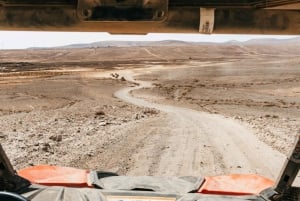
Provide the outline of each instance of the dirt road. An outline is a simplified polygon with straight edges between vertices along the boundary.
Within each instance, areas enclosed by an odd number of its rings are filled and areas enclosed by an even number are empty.
[[[135,175],[147,172],[147,167],[149,173],[157,175],[214,175],[234,173],[254,173],[264,175],[273,179],[277,177],[284,160],[284,156],[259,140],[252,134],[251,130],[245,128],[236,121],[219,115],[211,114],[190,109],[168,105],[154,103],[149,101],[131,96],[131,91],[151,87],[151,83],[143,81],[134,80],[129,72],[123,75],[128,80],[139,84],[135,87],[125,88],[116,92],[115,96],[126,102],[142,107],[154,108],[161,111],[166,114],[165,119],[165,126],[157,127],[149,125],[153,133],[160,133],[160,139],[153,139],[149,136],[144,142],[144,146],[133,156],[137,159],[129,174]],[[142,129],[135,136],[145,135],[146,131]],[[144,165],[148,163],[151,158],[152,164]],[[151,135],[155,138],[157,135]]]

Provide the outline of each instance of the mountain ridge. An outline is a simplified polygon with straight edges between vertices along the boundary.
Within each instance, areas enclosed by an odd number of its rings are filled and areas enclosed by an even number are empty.
[[[41,48],[32,47],[27,49],[67,49],[90,48],[98,48],[121,47],[143,47],[143,46],[147,47],[168,46],[182,46],[217,45],[295,45],[300,46],[300,37],[294,37],[296,38],[284,39],[265,38],[263,39],[251,39],[247,41],[241,42],[242,41],[233,40],[221,43],[213,42],[192,42],[176,40],[172,40],[150,41],[112,41],[102,41],[90,43],[84,43],[72,44],[68,45],[45,48],[41,47]]]

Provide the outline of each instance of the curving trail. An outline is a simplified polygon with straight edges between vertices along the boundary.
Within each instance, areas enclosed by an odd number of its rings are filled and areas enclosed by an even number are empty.
[[[115,93],[116,97],[126,102],[139,106],[153,108],[162,111],[163,117],[140,128],[135,129],[131,134],[133,139],[139,139],[139,146],[136,146],[136,151],[131,154],[135,161],[128,173],[130,175],[143,175],[147,174],[154,175],[170,176],[197,175],[215,175],[235,173],[253,173],[263,175],[275,180],[279,172],[284,161],[285,157],[281,154],[257,139],[252,132],[241,125],[237,121],[218,115],[205,113],[190,109],[168,105],[154,103],[143,99],[133,97],[130,93],[131,91],[151,87],[151,83],[143,81],[134,80],[130,72],[128,72],[123,75],[127,80],[140,84],[138,86],[121,89]]]

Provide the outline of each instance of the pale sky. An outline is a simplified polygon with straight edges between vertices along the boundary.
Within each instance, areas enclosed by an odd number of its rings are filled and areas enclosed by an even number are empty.
[[[22,49],[32,47],[51,47],[82,43],[89,43],[94,42],[111,40],[118,41],[149,41],[172,40],[192,41],[197,42],[224,42],[232,40],[242,41],[246,41],[251,39],[266,38],[271,38],[284,39],[296,37],[297,36],[289,36],[267,35],[219,35],[215,34],[211,35],[191,34],[159,34],[137,35],[111,35],[107,33],[99,33],[65,32],[20,32],[4,31],[0,31],[0,49]]]

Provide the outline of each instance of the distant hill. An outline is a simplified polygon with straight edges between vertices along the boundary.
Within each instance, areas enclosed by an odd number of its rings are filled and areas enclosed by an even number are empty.
[[[85,44],[71,44],[71,45],[55,47],[56,48],[68,49],[71,48],[88,48],[107,47],[134,47],[153,46],[184,46],[193,44],[197,44],[195,43],[186,42],[182,41],[170,40],[165,40],[163,41],[104,41],[91,43]]]
[[[67,49],[90,48],[98,48],[121,47],[153,47],[166,46],[164,47],[173,46],[188,46],[211,45],[217,45],[215,44],[222,45],[293,45],[300,46],[300,37],[294,37],[296,38],[286,39],[271,39],[273,38],[267,39],[253,39],[245,42],[241,42],[234,40],[223,43],[201,42],[190,42],[173,40],[153,41],[104,41],[85,44],[73,44],[64,46],[60,46],[51,48],[28,48],[31,49]]]
[[[244,42],[245,45],[300,45],[300,37],[294,37],[296,38],[286,39],[254,39]]]

